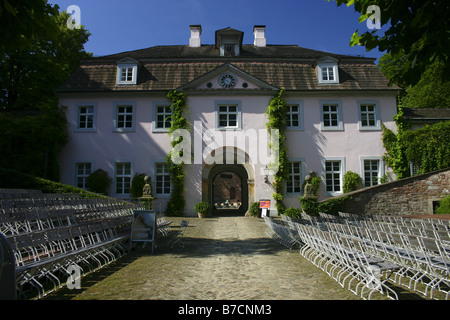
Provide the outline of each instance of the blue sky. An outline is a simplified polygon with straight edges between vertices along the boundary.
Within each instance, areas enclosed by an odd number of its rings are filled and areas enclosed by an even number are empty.
[[[85,46],[86,51],[98,56],[145,48],[158,45],[177,45],[188,44],[190,34],[189,25],[202,24],[202,44],[213,44],[215,30],[230,27],[244,32],[244,44],[253,44],[253,25],[266,25],[267,44],[282,44],[297,45],[307,48],[341,54],[357,55],[378,58],[384,55],[376,49],[367,52],[364,47],[349,47],[350,37],[357,28],[362,32],[368,31],[366,22],[358,23],[359,13],[355,12],[353,7],[337,6],[335,2],[324,0],[219,0],[61,0],[47,0],[52,4],[58,4],[61,11],[65,11],[71,5],[77,5],[81,11],[81,22],[92,34]]]

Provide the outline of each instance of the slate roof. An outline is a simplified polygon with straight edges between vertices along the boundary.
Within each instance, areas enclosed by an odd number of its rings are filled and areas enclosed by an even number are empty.
[[[228,63],[275,88],[283,88],[287,91],[365,90],[381,90],[391,91],[400,89],[395,86],[388,86],[388,81],[375,64],[375,59],[334,54],[300,47],[295,45],[268,45],[264,47],[256,47],[252,45],[242,45],[239,57],[220,57],[218,48],[214,45],[203,45],[197,48],[193,48],[185,45],[158,46],[94,58],[82,62],[80,66],[66,83],[56,90],[61,93],[68,92],[158,91],[166,91],[179,88]],[[339,59],[339,84],[331,85],[319,84],[313,64],[316,60],[327,56]],[[137,85],[116,86],[116,66],[118,61],[125,58],[131,58],[139,61],[138,80]]]

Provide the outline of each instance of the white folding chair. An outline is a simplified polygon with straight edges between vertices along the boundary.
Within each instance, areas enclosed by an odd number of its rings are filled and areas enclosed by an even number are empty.
[[[183,239],[184,234],[189,224],[189,221],[185,220],[182,220],[179,229],[174,232],[171,234],[171,238],[168,242],[168,245],[173,248],[176,245],[181,247],[184,248],[184,244]]]

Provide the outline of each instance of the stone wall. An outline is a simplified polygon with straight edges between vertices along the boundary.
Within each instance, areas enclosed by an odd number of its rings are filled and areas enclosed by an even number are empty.
[[[364,214],[368,215],[375,214],[398,215],[426,215],[433,214],[433,207],[437,202],[450,194],[450,169],[445,169],[417,176],[399,180],[359,190],[343,195],[344,196],[351,196],[345,203],[345,212],[359,214]]]

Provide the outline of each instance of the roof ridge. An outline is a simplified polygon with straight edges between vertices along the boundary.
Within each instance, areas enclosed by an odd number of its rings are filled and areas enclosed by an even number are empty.
[[[101,56],[94,57],[95,60],[104,59],[115,59],[119,60],[127,56],[137,59],[166,58],[195,58],[199,59],[206,58],[225,58],[218,55],[217,49],[214,44],[203,44],[199,47],[189,47],[189,45],[179,45],[159,45]],[[243,49],[239,57],[233,57],[233,59],[246,58],[252,58],[263,59],[267,58],[294,59],[317,59],[326,56],[335,57],[341,59],[375,60],[375,58],[363,57],[329,52],[312,49],[293,44],[269,44],[265,47],[256,47],[252,44],[242,44]]]

